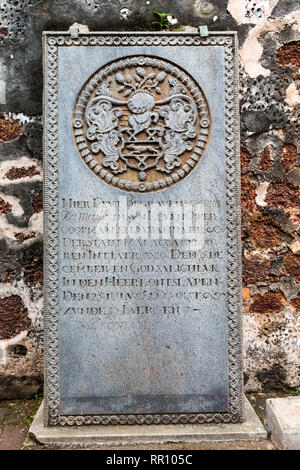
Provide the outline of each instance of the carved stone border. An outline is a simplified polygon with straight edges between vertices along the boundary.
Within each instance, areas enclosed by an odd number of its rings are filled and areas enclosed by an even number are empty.
[[[154,424],[217,423],[243,422],[242,381],[242,329],[241,306],[241,241],[239,144],[238,75],[238,55],[237,37],[235,32],[210,32],[208,37],[202,38],[197,34],[181,33],[86,33],[74,39],[68,33],[54,32],[43,32],[44,62],[44,193],[45,261],[44,265],[45,285],[44,289],[45,303],[45,425],[63,425]],[[229,405],[229,412],[224,413],[148,414],[120,415],[62,416],[60,412],[59,339],[58,284],[58,164],[57,67],[58,47],[63,46],[81,46],[102,46],[137,45],[184,46],[188,45],[199,46],[215,46],[224,48],[225,74],[225,126],[227,236],[227,276],[228,342]]]

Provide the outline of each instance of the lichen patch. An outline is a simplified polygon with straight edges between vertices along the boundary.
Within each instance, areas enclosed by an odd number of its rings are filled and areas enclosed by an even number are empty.
[[[22,132],[22,126],[16,121],[10,118],[4,118],[0,119],[0,142],[8,142],[13,140],[17,138]]]

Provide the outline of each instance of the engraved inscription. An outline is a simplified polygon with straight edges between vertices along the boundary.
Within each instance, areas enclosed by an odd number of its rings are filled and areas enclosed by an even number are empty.
[[[168,316],[175,321],[189,322],[189,315],[203,315],[210,311],[212,302],[216,305],[226,296],[226,285],[224,280],[225,256],[224,250],[218,241],[218,235],[224,233],[218,212],[220,201],[213,199],[204,201],[207,208],[203,214],[204,230],[204,238],[202,246],[198,249],[191,248],[191,241],[183,239],[144,238],[141,234],[139,238],[105,239],[98,238],[97,224],[104,222],[99,219],[98,211],[101,201],[96,197],[89,200],[61,199],[62,217],[61,233],[62,259],[61,269],[62,275],[61,293],[62,315],[86,328],[94,328],[88,326],[90,318],[103,330],[114,331],[132,328],[132,321],[144,322],[149,325],[160,316]],[[152,200],[148,198],[149,215],[151,215]],[[128,208],[129,213],[134,206],[133,199]],[[191,205],[202,202],[190,200]],[[165,206],[170,207],[167,200]],[[210,233],[214,234],[213,240]]]

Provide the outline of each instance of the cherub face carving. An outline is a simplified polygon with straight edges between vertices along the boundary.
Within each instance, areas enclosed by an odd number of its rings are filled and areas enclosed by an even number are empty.
[[[173,184],[190,173],[201,158],[208,140],[210,123],[208,106],[202,91],[193,79],[181,69],[167,61],[151,57],[139,56],[116,61],[102,69],[90,79],[81,92],[75,105],[73,123],[76,144],[82,158],[89,167],[98,177],[106,182],[124,190],[141,192],[159,190]]]

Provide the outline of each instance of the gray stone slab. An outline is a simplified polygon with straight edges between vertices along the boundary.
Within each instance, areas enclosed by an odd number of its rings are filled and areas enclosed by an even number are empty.
[[[116,446],[146,444],[183,443],[210,442],[217,441],[221,442],[228,441],[258,441],[267,439],[267,432],[254,411],[248,400],[245,398],[245,421],[241,423],[190,425],[192,424],[162,425],[150,425],[114,426],[110,425],[106,426],[93,426],[75,427],[65,426],[45,427],[43,421],[43,413],[44,401],[40,407],[29,430],[30,436],[34,438],[41,443],[49,446],[66,447],[79,447]]]
[[[237,74],[238,74],[236,33],[210,33],[207,38],[185,33],[88,33],[72,39],[69,34],[48,32],[44,35],[45,65],[45,277],[45,327],[46,343],[45,418],[51,425],[151,423],[221,421],[242,421],[241,295],[240,206]],[[188,236],[189,213],[199,221],[199,231]],[[155,209],[160,208],[161,222],[155,225]]]
[[[285,450],[300,450],[300,397],[288,397],[284,398],[266,399],[266,416],[265,425],[267,429],[271,434],[272,441],[277,448]]]

